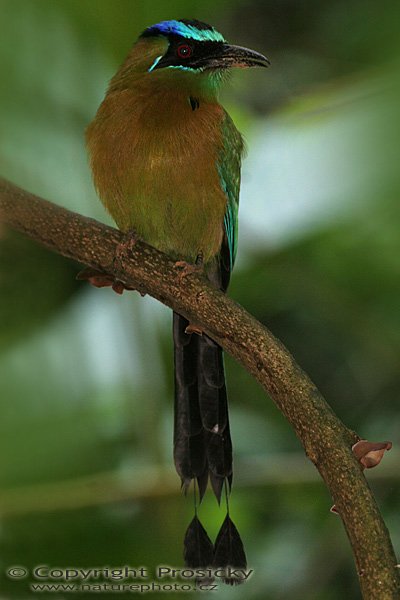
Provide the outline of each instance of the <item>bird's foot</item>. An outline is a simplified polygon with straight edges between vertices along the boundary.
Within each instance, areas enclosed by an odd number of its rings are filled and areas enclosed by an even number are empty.
[[[95,287],[99,288],[106,287],[111,287],[116,293],[120,295],[126,290],[131,291],[136,289],[129,286],[108,273],[89,267],[87,267],[78,273],[77,278],[79,280],[85,280]],[[124,238],[117,246],[113,260],[113,266],[115,267],[117,262],[121,266],[136,244],[140,239],[134,230],[131,230],[125,233]]]
[[[117,245],[113,261],[122,264],[126,258],[130,254],[134,247],[140,239],[135,230],[128,230],[124,235],[124,239]]]
[[[202,267],[200,267],[194,264],[188,263],[185,261],[178,261],[176,262],[175,263],[175,267],[180,270],[179,277],[183,279],[184,278],[192,274],[201,272],[202,271]]]
[[[175,267],[181,270],[179,276],[181,280],[189,275],[197,273],[199,274],[203,273],[204,269],[203,260],[203,254],[199,253],[194,264],[193,263],[189,263],[183,260],[175,262]]]
[[[112,275],[90,267],[87,267],[81,271],[77,274],[76,279],[79,280],[87,281],[95,287],[99,288],[108,287],[112,287],[113,290],[120,295],[122,294],[124,290],[133,290],[134,288],[127,286],[122,282],[115,279]]]

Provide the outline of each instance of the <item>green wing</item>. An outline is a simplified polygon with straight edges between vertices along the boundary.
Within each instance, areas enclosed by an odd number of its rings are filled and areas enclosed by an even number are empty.
[[[238,233],[238,214],[239,202],[240,180],[241,158],[244,147],[243,139],[238,131],[229,115],[225,112],[225,117],[222,126],[224,144],[219,158],[218,169],[222,188],[227,196],[227,204],[224,219],[224,237],[220,257],[223,284],[223,288],[226,289],[235,260],[237,251]]]

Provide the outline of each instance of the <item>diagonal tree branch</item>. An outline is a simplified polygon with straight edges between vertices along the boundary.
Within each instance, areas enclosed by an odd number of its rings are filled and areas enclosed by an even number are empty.
[[[257,379],[289,421],[303,445],[307,455],[317,468],[330,491],[336,508],[342,519],[352,547],[364,600],[394,600],[399,597],[400,589],[399,572],[389,534],[362,471],[362,467],[351,451],[352,446],[359,441],[358,435],[347,429],[335,415],[312,382],[296,363],[284,346],[260,323],[235,302],[211,286],[198,273],[182,278],[170,257],[139,241],[125,258],[115,260],[119,245],[125,240],[123,234],[117,230],[48,202],[29,193],[0,178],[0,220],[59,254],[110,274],[127,285],[152,296],[197,324],[250,372]]]

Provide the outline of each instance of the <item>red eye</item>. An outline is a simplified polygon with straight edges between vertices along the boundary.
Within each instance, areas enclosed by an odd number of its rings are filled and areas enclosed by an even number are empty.
[[[186,59],[190,57],[191,57],[193,51],[192,50],[191,46],[190,46],[186,44],[182,44],[177,47],[177,55],[179,58]]]

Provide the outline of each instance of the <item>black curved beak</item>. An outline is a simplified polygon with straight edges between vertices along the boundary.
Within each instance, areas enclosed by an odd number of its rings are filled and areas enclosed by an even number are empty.
[[[203,64],[197,66],[202,66],[205,68],[210,68],[221,69],[235,67],[244,68],[260,66],[263,67],[268,67],[270,64],[270,60],[260,53],[243,47],[226,44],[222,44],[216,51],[215,55],[208,56],[204,60]]]

